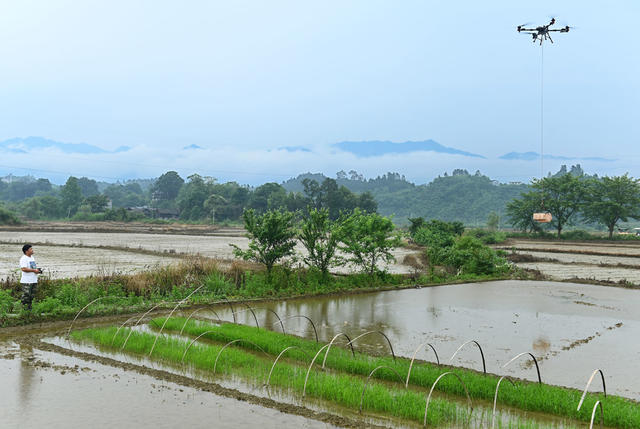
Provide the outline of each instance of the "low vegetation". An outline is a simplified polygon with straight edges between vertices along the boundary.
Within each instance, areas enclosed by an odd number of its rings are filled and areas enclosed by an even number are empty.
[[[216,356],[222,345],[240,338],[248,341],[234,344],[237,348],[228,348],[216,369],[225,374],[246,378],[257,384],[264,383],[274,358],[286,347],[294,346],[274,371],[270,384],[301,393],[310,357],[316,354],[322,345],[308,340],[246,326],[227,324],[217,325],[191,320],[185,324],[185,318],[159,319],[152,320],[151,326],[156,328],[167,322],[164,329],[177,334],[184,328],[184,334],[192,338],[209,331],[186,355],[185,362],[201,369],[211,370]],[[390,370],[380,370],[373,375],[380,383],[372,384],[364,402],[365,409],[419,421],[424,416],[425,393],[441,373],[452,370],[464,381],[474,402],[479,400],[491,403],[498,377],[460,368],[451,368],[423,362],[414,365],[409,382],[410,390],[405,390],[396,373]],[[605,409],[605,424],[610,427],[631,428],[640,425],[640,409],[635,402],[610,395],[606,398],[601,394],[589,394],[580,412],[575,411],[582,392],[548,385],[518,381],[516,389],[506,385],[499,394],[499,403],[524,410],[540,412],[588,422],[596,399],[602,401]],[[325,361],[330,372],[313,371],[307,390],[308,395],[337,402],[341,405],[358,409],[364,379],[376,366],[387,365],[404,378],[409,368],[409,361],[403,358],[375,357],[357,352],[353,358],[349,350],[334,345]],[[119,349],[129,334],[129,329],[122,329],[117,335],[114,327],[73,332],[75,340],[87,340],[104,346]],[[465,406],[440,399],[434,406],[429,422],[434,425],[461,421],[468,411]],[[163,337],[154,350],[154,357],[180,364],[188,342],[174,337]],[[148,354],[156,338],[153,334],[134,331],[125,349],[140,354]],[[464,397],[464,390],[455,378],[443,378],[435,388],[446,394]],[[260,349],[272,357],[263,358]],[[322,355],[316,365],[321,365]]]

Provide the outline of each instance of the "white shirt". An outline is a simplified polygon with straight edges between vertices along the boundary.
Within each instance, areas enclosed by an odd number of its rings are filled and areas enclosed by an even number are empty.
[[[20,268],[28,268],[35,269],[37,268],[35,260],[32,255],[31,257],[23,255],[20,259]],[[22,271],[22,274],[20,283],[37,283],[38,279],[37,274],[33,272],[26,272]]]

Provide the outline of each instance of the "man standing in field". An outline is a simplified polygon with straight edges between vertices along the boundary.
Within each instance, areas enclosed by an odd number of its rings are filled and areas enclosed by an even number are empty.
[[[42,274],[42,269],[37,268],[35,260],[32,256],[34,252],[33,247],[29,244],[25,244],[22,249],[24,255],[20,258],[21,278],[22,296],[21,301],[24,307],[31,311],[33,301],[37,288],[38,274]]]

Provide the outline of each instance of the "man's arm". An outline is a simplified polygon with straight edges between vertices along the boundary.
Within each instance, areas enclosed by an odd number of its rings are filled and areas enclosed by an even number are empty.
[[[21,267],[21,271],[24,272],[32,272],[37,274],[41,272],[40,271],[39,269],[34,269],[26,267]]]

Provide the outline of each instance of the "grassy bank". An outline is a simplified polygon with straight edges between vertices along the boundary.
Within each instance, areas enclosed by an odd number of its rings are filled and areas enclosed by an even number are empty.
[[[369,383],[363,405],[364,410],[422,423],[424,417],[426,390],[415,386],[405,390],[401,380],[393,379],[391,383],[380,380]],[[359,409],[361,396],[365,383],[365,377],[351,369],[324,372],[315,370],[308,379],[305,393],[308,397],[322,399],[355,410]],[[196,344],[184,355],[185,350],[190,341],[174,337],[162,337],[155,345],[152,358],[179,365],[185,355],[185,365],[202,370],[212,371],[217,356],[226,340]],[[257,387],[265,383],[276,353],[268,350],[269,356],[229,346],[217,363],[215,372],[235,377],[239,377]],[[119,350],[126,341],[125,350],[143,356],[149,354],[157,337],[153,333],[135,331],[125,329],[118,331],[113,327],[72,332],[73,339],[81,341],[89,341],[107,349]],[[298,359],[294,352],[305,355],[292,348],[292,354],[281,360],[272,372],[270,386],[278,387],[298,397],[303,393],[309,357]],[[435,397],[430,403],[427,419],[429,426],[461,426],[468,418],[469,410],[466,405]],[[285,346],[302,344],[307,352],[314,352],[322,346],[315,343],[305,342],[294,337],[243,327],[237,327],[262,344],[273,344],[272,339]],[[498,427],[529,428],[540,427],[535,422],[514,418],[504,425],[500,423]],[[372,357],[358,354],[358,359],[369,362],[367,373],[382,362]],[[346,351],[337,349],[332,361],[333,367],[341,359],[338,353]],[[391,371],[381,370],[375,374],[385,374],[389,377],[395,376]],[[180,322],[177,318],[168,322]]]
[[[459,282],[499,279],[506,277],[463,275],[441,273],[419,276],[408,276],[379,273],[374,275],[358,274],[324,277],[320,272],[313,270],[276,267],[270,277],[254,266],[241,262],[234,262],[223,269],[217,261],[205,258],[190,258],[181,260],[178,264],[130,275],[114,275],[84,278],[56,280],[41,278],[32,312],[24,310],[20,302],[20,286],[15,279],[6,281],[0,286],[0,327],[12,326],[44,321],[72,319],[85,306],[96,299],[101,298],[82,313],[82,318],[100,315],[133,313],[146,310],[159,303],[167,302],[167,307],[183,299],[196,289],[201,288],[185,305],[214,303],[224,299],[235,300],[283,298],[339,293],[353,291],[378,290]]]
[[[605,409],[605,424],[610,427],[631,428],[640,427],[640,404],[620,397],[594,394],[588,396],[580,412],[576,411],[582,392],[550,385],[525,382],[518,382],[518,389],[506,387],[500,391],[499,401],[504,404],[528,411],[540,412],[589,422],[591,415],[591,411],[596,400],[601,400]],[[313,356],[321,346],[312,341],[246,326],[229,324],[217,325],[191,320],[185,325],[185,318],[170,318],[165,325],[165,331],[178,332],[184,327],[184,334],[195,337],[209,331],[214,330],[201,337],[207,340],[224,343],[240,338],[249,340],[270,354],[275,356],[288,346],[296,346],[300,348],[289,351],[287,356],[300,362],[309,362],[308,354]],[[325,364],[333,370],[366,377],[375,366],[385,365],[406,376],[411,361],[399,358],[394,360],[390,356],[374,358],[357,352],[354,358],[348,349],[332,347]],[[472,398],[492,401],[498,378],[469,370],[454,368],[454,372],[459,375],[467,387]],[[422,388],[429,388],[444,369],[439,366],[431,364],[414,365],[411,373],[410,384]],[[455,378],[447,378],[438,383],[436,389],[446,393],[464,397],[464,389]],[[381,371],[374,374],[376,378],[392,382],[397,380],[394,373]],[[166,319],[160,318],[153,321],[152,326],[161,326]],[[250,343],[239,343],[237,346],[256,350]]]

